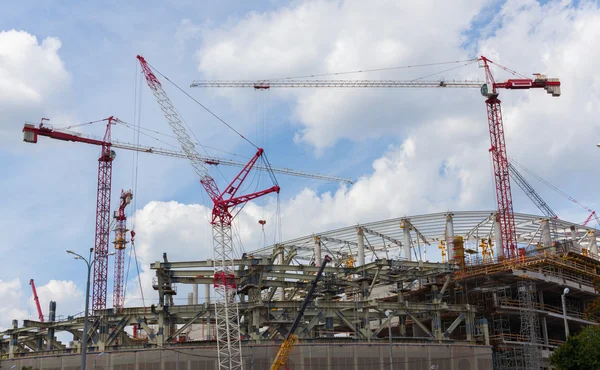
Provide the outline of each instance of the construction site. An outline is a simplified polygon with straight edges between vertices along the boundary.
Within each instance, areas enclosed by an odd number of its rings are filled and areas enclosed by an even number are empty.
[[[296,87],[379,88],[479,88],[487,109],[497,209],[482,211],[459,210],[407,216],[347,226],[336,230],[316,230],[312,234],[236,255],[232,226],[238,208],[251,200],[280,192],[274,173],[328,181],[352,182],[343,178],[271,167],[260,148],[248,163],[199,155],[159,78],[143,57],[138,56],[143,75],[181,146],[181,152],[111,141],[111,125],[126,123],[114,117],[107,118],[104,139],[98,140],[50,127],[43,119],[38,126],[27,124],[23,129],[25,143],[37,143],[39,136],[100,146],[98,165],[98,193],[95,243],[88,258],[68,250],[91,267],[92,254],[94,259],[91,307],[77,317],[56,318],[56,302],[51,302],[49,314],[45,320],[32,282],[39,320],[13,321],[13,327],[0,333],[1,368],[22,370],[103,368],[119,370],[300,369],[486,370],[550,369],[550,353],[585,326],[600,324],[600,318],[588,313],[589,306],[600,297],[597,290],[600,267],[596,229],[587,224],[592,220],[600,222],[594,211],[586,208],[590,216],[583,224],[561,220],[520,173],[519,165],[507,156],[499,96],[501,90],[540,89],[554,97],[560,96],[560,80],[536,74],[533,79],[521,78],[496,82],[489,68],[495,63],[484,57],[475,59],[485,68],[486,81],[293,80],[277,81],[193,81],[192,88],[251,88],[261,90]],[[126,307],[123,287],[124,251],[136,235],[128,230],[125,209],[135,194],[123,190],[118,208],[110,206],[113,149],[131,150],[188,159],[212,203],[213,258],[204,260],[170,261],[167,248],[151,267],[155,274],[151,307]],[[238,193],[252,170],[269,172],[273,185],[250,194]],[[540,210],[540,215],[514,213],[511,182],[519,187]],[[221,191],[207,169],[217,164],[242,168],[238,175]],[[108,258],[114,254],[115,266],[112,307],[107,301]],[[175,301],[179,290],[186,292],[185,304]],[[68,343],[57,340],[59,332],[73,337]],[[110,229],[112,208],[115,227]],[[110,253],[109,240],[116,250]]]

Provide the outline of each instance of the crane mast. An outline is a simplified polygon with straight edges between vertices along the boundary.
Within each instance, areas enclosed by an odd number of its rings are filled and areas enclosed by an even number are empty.
[[[504,256],[497,256],[501,258],[507,257],[511,258],[516,256],[516,240],[514,216],[510,179],[510,174],[501,109],[501,102],[498,98],[498,89],[509,89],[518,90],[522,89],[543,88],[549,94],[555,97],[561,95],[560,82],[558,78],[548,78],[544,75],[536,74],[534,79],[525,78],[509,79],[503,82],[496,82],[490,70],[490,66],[493,62],[482,55],[479,60],[483,62],[486,79],[485,83],[478,81],[448,81],[442,80],[436,81],[414,80],[409,81],[387,80],[298,80],[291,79],[277,80],[262,80],[254,81],[242,80],[226,81],[222,80],[212,81],[194,81],[190,87],[219,88],[229,87],[250,88],[261,90],[273,88],[426,88],[479,88],[485,98],[491,146],[490,151],[493,161],[496,196]],[[512,72],[506,68],[496,64],[503,69]]]
[[[92,310],[97,311],[106,309],[107,284],[108,268],[109,240],[110,216],[110,204],[112,172],[112,163],[117,154],[110,148],[111,134],[111,127],[115,122],[112,116],[107,119],[107,125],[100,156],[98,160],[98,174],[97,191],[96,214],[95,241],[94,256],[95,260],[94,267],[94,271],[92,301]]]
[[[273,192],[279,193],[280,189],[276,183],[270,188],[246,195],[236,196],[247,176],[258,160],[263,154],[263,149],[259,148],[253,157],[221,194],[217,186],[204,164],[198,160],[199,156],[192,141],[170,99],[157,78],[144,58],[138,55],[138,59],[147,82],[172,130],[176,135],[182,149],[200,179],[201,184],[213,202],[212,220],[213,242],[215,258],[214,286],[217,297],[215,306],[217,333],[217,346],[219,369],[228,370],[243,369],[238,306],[235,301],[237,290],[234,272],[233,260],[234,256],[232,236],[232,222],[235,216],[234,208],[249,201]]]
[[[115,236],[113,243],[116,251],[114,269],[113,305],[114,309],[118,312],[124,307],[124,253],[127,243],[128,243],[126,234],[127,234],[126,222],[127,218],[125,212],[125,208],[131,201],[133,197],[131,189],[126,192],[122,190],[121,192],[119,209],[115,212],[114,217],[116,221],[116,226],[114,230]]]

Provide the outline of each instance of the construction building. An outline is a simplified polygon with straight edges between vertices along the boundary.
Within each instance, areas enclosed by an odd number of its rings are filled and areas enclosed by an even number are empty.
[[[291,353],[287,365],[291,369],[429,369],[448,370],[533,369],[548,368],[548,356],[567,336],[587,325],[598,325],[599,319],[585,315],[587,306],[599,297],[594,285],[600,273],[596,229],[561,220],[515,213],[518,255],[503,259],[496,212],[469,211],[410,216],[357,225],[298,238],[251,252],[234,261],[244,369],[269,369],[325,254],[332,257],[296,333],[300,340]],[[169,261],[166,253],[162,260],[151,264],[157,275],[153,285],[158,295],[151,307],[127,307],[93,312],[87,366],[124,370],[190,370],[215,368],[217,359],[215,335],[215,305],[210,299],[214,277],[214,261]],[[57,320],[51,316],[47,322],[27,320],[0,334],[2,369],[78,369],[83,325],[82,316]],[[177,286],[193,285],[186,305],[176,304]],[[70,345],[57,341],[55,335],[66,331],[74,336]]]

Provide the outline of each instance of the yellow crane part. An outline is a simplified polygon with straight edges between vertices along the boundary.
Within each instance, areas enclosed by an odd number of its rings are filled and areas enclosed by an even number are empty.
[[[288,338],[284,340],[271,367],[271,370],[280,370],[284,366],[288,359],[293,348],[298,341],[298,337],[292,334]]]

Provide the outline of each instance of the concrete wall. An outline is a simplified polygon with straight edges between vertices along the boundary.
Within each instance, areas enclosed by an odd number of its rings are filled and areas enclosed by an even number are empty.
[[[318,369],[327,370],[376,370],[390,369],[389,352],[389,344],[382,342],[371,344],[350,342],[328,343],[303,343],[296,346],[293,351],[288,364],[290,370]],[[211,370],[216,368],[216,351],[210,347],[185,347],[180,346],[167,349],[126,350],[109,352],[97,358],[98,353],[88,354],[87,370]],[[479,346],[408,344],[394,344],[392,348],[393,370],[430,370],[433,365],[438,365],[438,370],[492,370],[492,360],[491,347]],[[58,356],[25,357],[2,361],[2,370],[24,370],[23,367],[41,370],[79,370],[80,356],[76,354],[66,354]],[[268,370],[278,349],[278,343],[267,345],[244,345],[245,370]]]

